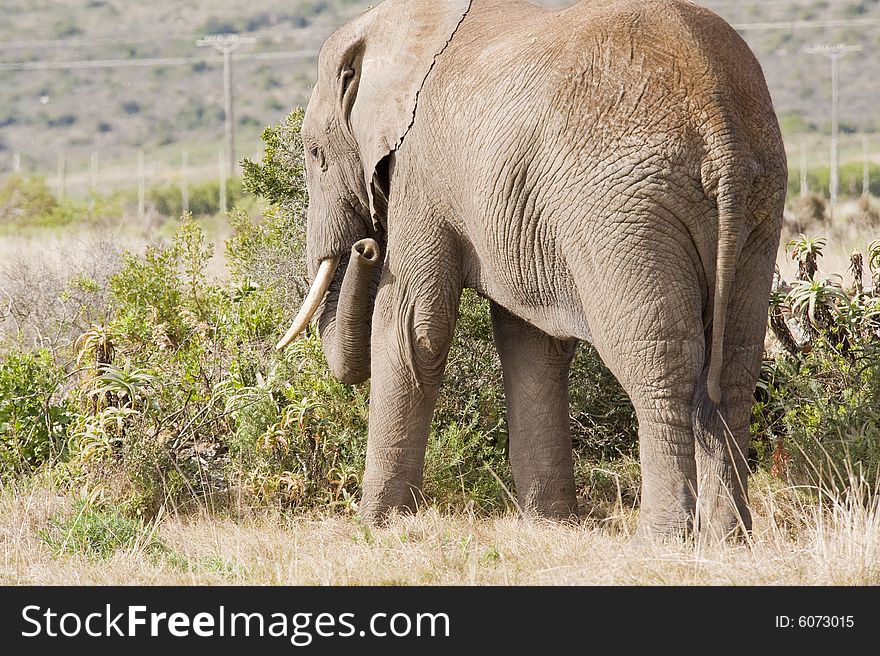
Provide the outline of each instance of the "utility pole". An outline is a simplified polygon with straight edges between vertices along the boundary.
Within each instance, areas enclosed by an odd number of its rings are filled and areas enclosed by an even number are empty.
[[[183,150],[181,157],[181,173],[180,180],[181,192],[182,214],[185,215],[189,212],[189,202],[188,175],[188,154],[186,150]]]
[[[58,153],[57,176],[57,196],[60,198],[64,198],[66,194],[66,183],[67,165],[66,154],[62,151]]]
[[[241,37],[236,34],[219,34],[205,37],[197,41],[196,45],[200,47],[212,47],[223,54],[224,102],[226,150],[226,171],[227,177],[232,177],[235,171],[236,163],[234,148],[233,82],[232,59],[232,53],[243,45],[256,43],[256,39],[248,37]]]
[[[809,191],[808,186],[806,149],[803,142],[800,143],[800,197],[802,198],[806,197]]]
[[[227,206],[227,175],[224,175],[224,163],[223,152],[218,153],[219,177],[219,195],[218,202],[220,214],[225,217],[228,209]]]
[[[837,203],[839,188],[839,60],[848,54],[861,51],[862,47],[858,45],[849,45],[841,43],[836,45],[824,44],[811,47],[806,49],[807,54],[819,54],[829,59],[831,63],[832,91],[831,132],[831,159],[829,192],[830,190],[830,202],[832,214]]]

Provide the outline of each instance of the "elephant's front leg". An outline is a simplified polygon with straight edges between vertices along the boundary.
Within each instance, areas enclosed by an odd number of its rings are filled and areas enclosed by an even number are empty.
[[[415,510],[420,500],[427,439],[457,316],[461,289],[460,275],[454,245],[439,235],[437,239],[401,240],[392,246],[377,296],[372,325],[371,365],[372,371],[367,455],[360,514],[369,523],[381,523],[390,509]]]
[[[577,514],[572,448],[569,420],[569,367],[576,349],[575,340],[562,341],[551,337],[493,302],[491,309],[496,344],[502,364],[509,430],[510,459],[520,507],[525,512],[553,518],[566,518]]]

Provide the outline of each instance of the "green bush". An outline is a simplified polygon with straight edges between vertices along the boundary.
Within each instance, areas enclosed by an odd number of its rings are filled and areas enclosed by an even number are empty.
[[[592,462],[638,457],[638,435],[635,411],[627,395],[616,379],[604,364],[592,346],[582,344],[573,362],[571,374],[571,387],[572,435],[577,456]]]
[[[208,245],[203,231],[191,220],[186,220],[168,246],[149,246],[143,258],[127,251],[123,256],[123,268],[109,279],[109,283],[116,311],[114,322],[118,330],[143,344],[151,342],[158,349],[179,345],[192,330],[193,317],[203,319],[204,313],[210,309],[206,304],[209,290],[204,270],[213,253],[213,245]]]
[[[875,490],[880,479],[880,355],[873,346],[854,357],[844,357],[834,345],[825,338],[819,338],[809,353],[765,361],[753,410],[752,431],[752,457],[754,463],[793,484],[821,485],[825,489],[842,489],[849,486],[851,473],[855,472],[866,479],[870,488]]]
[[[261,162],[245,161],[242,187],[271,203],[259,221],[240,210],[229,213],[232,232],[224,247],[230,278],[224,284],[208,280],[204,268],[214,252],[199,224],[187,217],[167,243],[151,246],[143,254],[123,253],[120,270],[108,279],[110,309],[103,324],[91,327],[67,353],[58,352],[59,361],[75,361],[80,369],[65,396],[65,421],[51,424],[53,439],[67,459],[58,469],[59,479],[102,492],[119,510],[147,516],[166,506],[181,508],[221,503],[337,508],[348,511],[355,509],[365,460],[369,387],[344,386],[330,376],[318,339],[312,334],[281,355],[272,348],[307,289],[304,261],[306,197],[300,129],[303,114],[300,109],[263,134],[267,149]],[[429,439],[425,480],[425,495],[443,508],[470,505],[485,512],[509,506],[512,486],[501,369],[494,346],[487,301],[466,290]],[[587,410],[578,410],[573,419],[574,440],[583,459],[632,452],[636,442],[632,412],[625,395],[591,349],[583,348],[574,363],[572,388],[575,404],[598,403],[605,418],[588,420]],[[16,435],[31,435],[18,461],[8,457],[10,472],[40,464],[48,455],[46,432],[38,432],[40,413],[57,380],[21,369],[37,356],[18,354],[7,361],[6,385],[45,389],[29,406],[15,400]],[[179,212],[179,190],[156,188],[150,193],[158,208],[171,217]],[[38,362],[55,367],[47,353]],[[19,400],[18,389],[4,395]]]
[[[846,162],[840,166],[838,177],[839,181],[839,193],[841,197],[856,198],[863,194],[863,162]],[[807,171],[807,184],[810,192],[828,198],[830,194],[830,170],[828,166],[811,168]],[[790,172],[788,182],[788,192],[789,198],[797,198],[800,193],[800,171],[794,162],[790,167]],[[871,162],[869,166],[869,191],[872,196],[880,196],[880,165]]]
[[[282,208],[301,203],[307,200],[306,192],[303,147],[300,131],[305,112],[299,107],[281,121],[279,125],[266,128],[261,136],[266,146],[262,163],[246,159],[242,160],[244,189],[267,200],[274,205]]]
[[[83,214],[72,204],[58,200],[43,178],[34,176],[28,177],[14,175],[0,182],[0,225],[29,226],[59,226],[69,224]]]
[[[64,452],[66,438],[66,428],[70,421],[69,408],[65,402],[56,399],[64,373],[47,350],[32,353],[13,351],[0,355],[0,478],[7,478],[17,474],[30,472]]]
[[[283,354],[273,349],[307,289],[304,263],[306,198],[299,133],[302,111],[264,132],[267,153],[261,162],[245,162],[242,186],[271,203],[259,220],[240,210],[229,213],[232,233],[224,245],[230,277],[220,283],[205,274],[213,249],[199,223],[187,217],[168,242],[123,256],[121,267],[106,283],[82,278],[103,307],[87,316],[104,317],[73,344],[54,353],[9,351],[0,358],[0,476],[26,473],[51,461],[58,481],[97,492],[120,514],[150,516],[163,507],[175,509],[233,507],[332,508],[351,513],[357,506],[366,447],[369,386],[347,387],[331,377],[316,335],[308,335]],[[852,471],[875,483],[880,466],[880,252],[880,242],[871,245],[864,260],[873,283],[849,288],[814,271],[823,240],[802,238],[791,244],[804,278],[774,295],[772,307],[774,331],[798,324],[805,338],[789,336],[785,352],[773,352],[764,365],[752,415],[751,465],[787,481],[845,485]],[[426,450],[425,495],[437,506],[491,512],[511,505],[508,433],[500,364],[494,346],[487,301],[466,290]],[[571,422],[578,489],[591,499],[596,514],[638,501],[637,418],[625,393],[591,347],[581,346],[571,370]],[[36,193],[37,207],[52,199]],[[822,205],[811,199],[814,215]]]
[[[189,198],[188,212],[195,216],[212,216],[220,213],[220,181],[212,180],[189,186],[188,190]],[[179,184],[168,183],[151,187],[147,192],[146,197],[160,215],[170,218],[180,218],[184,213],[182,191]],[[244,197],[241,178],[229,178],[226,183],[226,201],[227,209],[231,209],[237,206]]]
[[[786,350],[765,359],[752,412],[752,462],[779,477],[796,484],[820,485],[824,488],[841,489],[851,485],[851,475],[861,476],[875,491],[880,483],[880,287],[868,292],[862,282],[862,255],[853,256],[853,285],[847,289],[836,276],[821,276],[816,268],[825,240],[802,237],[790,243],[788,248],[800,262],[800,277],[790,289],[774,292],[771,313],[790,316],[788,322],[771,321],[772,331]],[[880,272],[880,241],[869,245],[867,263],[875,280]],[[799,326],[802,337],[799,342],[789,329],[793,322]]]

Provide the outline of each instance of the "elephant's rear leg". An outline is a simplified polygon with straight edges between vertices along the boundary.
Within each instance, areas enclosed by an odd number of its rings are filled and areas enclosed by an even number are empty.
[[[701,534],[713,540],[720,540],[751,529],[751,517],[748,505],[748,473],[747,454],[751,416],[756,383],[760,373],[767,322],[769,298],[778,239],[778,226],[769,218],[762,221],[747,237],[740,257],[726,325],[722,382],[722,403],[720,408],[710,401],[703,379],[694,404],[694,425],[696,437],[696,459],[699,475],[698,525]],[[754,204],[758,205],[763,198],[759,193]],[[775,216],[782,216],[779,208]]]
[[[616,352],[615,357],[619,365],[611,370],[628,370],[618,377],[629,394],[637,414],[639,433],[639,447],[642,481],[638,534],[644,535],[682,537],[692,532],[696,507],[697,475],[692,417],[692,401],[704,352],[703,337],[690,339],[672,335],[669,339],[634,338]]]
[[[502,365],[509,431],[510,459],[520,508],[526,513],[553,518],[566,518],[576,515],[577,509],[569,419],[569,367],[576,348],[576,341],[555,339],[493,302],[491,310],[495,339]]]
[[[694,393],[704,364],[705,340],[703,331],[701,279],[689,244],[670,240],[662,245],[645,242],[629,252],[612,254],[595,273],[598,279],[592,289],[604,289],[601,304],[585,296],[585,302],[596,349],[629,395],[637,414],[642,482],[638,534],[677,536],[688,534],[693,527],[697,482],[692,414]]]

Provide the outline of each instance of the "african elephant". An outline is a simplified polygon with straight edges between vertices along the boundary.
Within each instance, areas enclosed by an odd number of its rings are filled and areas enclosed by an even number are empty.
[[[750,528],[745,453],[751,405],[761,361],[770,290],[782,219],[788,164],[761,66],[735,31],[712,12],[681,0],[587,0],[557,11],[516,0],[386,0],[332,34],[320,52],[317,78],[302,126],[309,197],[306,255],[313,288],[279,349],[287,346],[315,315],[332,374],[354,385],[371,377],[370,414],[361,513],[367,521],[380,522],[391,508],[415,508],[422,482],[427,436],[464,287],[489,298],[495,339],[502,364],[514,479],[521,508],[544,517],[568,517],[577,511],[569,420],[569,367],[577,340],[589,340],[629,395],[637,412],[642,480],[639,532],[664,535],[695,531],[722,537]]]

